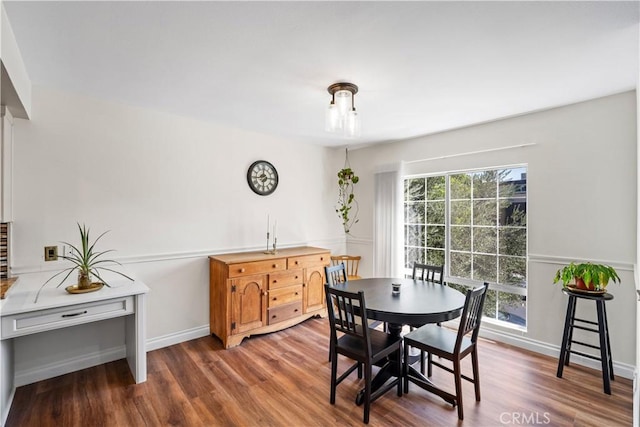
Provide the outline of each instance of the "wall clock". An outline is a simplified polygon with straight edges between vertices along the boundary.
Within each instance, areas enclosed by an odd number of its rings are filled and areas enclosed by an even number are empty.
[[[258,160],[251,164],[247,172],[247,181],[249,186],[256,194],[264,196],[269,195],[274,192],[278,184],[278,174],[274,166],[270,162],[263,160]]]

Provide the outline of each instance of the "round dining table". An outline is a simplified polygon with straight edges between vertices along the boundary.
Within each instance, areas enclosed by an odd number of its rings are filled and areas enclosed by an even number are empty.
[[[430,323],[439,323],[454,319],[461,315],[465,301],[465,295],[458,291],[448,286],[433,282],[402,278],[369,278],[335,284],[334,287],[351,292],[364,291],[364,295],[368,318],[379,321],[387,322],[387,332],[400,337],[403,325],[419,326]],[[387,361],[381,368],[372,381],[372,391],[378,389],[392,376],[402,376],[394,368],[395,364]],[[417,370],[409,366],[409,375],[414,375],[426,380]],[[363,390],[356,396],[356,403],[361,404],[363,397]],[[399,285],[399,292],[394,292],[392,284]]]

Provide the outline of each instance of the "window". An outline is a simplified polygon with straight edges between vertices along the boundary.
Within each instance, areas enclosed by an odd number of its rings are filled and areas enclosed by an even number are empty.
[[[526,328],[527,245],[527,203],[526,166],[476,171],[455,172],[440,175],[405,178],[404,203],[404,253],[406,273],[410,275],[412,266],[416,262],[445,266],[446,281],[450,286],[459,287],[463,292],[467,286],[476,286],[485,281],[490,282],[490,289],[485,303],[484,316]]]

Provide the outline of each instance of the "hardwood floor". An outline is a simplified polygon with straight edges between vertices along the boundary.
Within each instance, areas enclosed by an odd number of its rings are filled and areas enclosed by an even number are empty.
[[[6,426],[219,426],[301,426],[362,425],[362,408],[354,404],[355,395],[363,382],[354,374],[338,386],[335,406],[329,404],[330,365],[327,359],[329,326],[326,319],[310,319],[301,324],[283,331],[244,340],[241,346],[225,350],[216,338],[205,337],[148,353],[148,382],[136,385],[124,360],[114,362],[21,387],[17,390]],[[465,421],[458,422],[456,410],[439,398],[413,385],[407,394],[399,398],[392,390],[372,404],[370,426],[490,426],[513,425],[586,426],[632,426],[632,381],[617,377],[612,383],[612,396],[603,394],[601,372],[574,365],[564,370],[564,379],[555,378],[558,360],[502,344],[481,340],[479,350],[482,402],[475,403],[472,384],[463,382]],[[453,389],[453,376],[435,367],[433,380]],[[347,359],[340,358],[341,368],[347,367]],[[466,373],[470,370],[469,360],[465,360]]]

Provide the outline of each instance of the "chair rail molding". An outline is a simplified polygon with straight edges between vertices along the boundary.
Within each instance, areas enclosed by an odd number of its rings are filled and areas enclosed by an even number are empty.
[[[124,265],[131,264],[156,262],[177,260],[195,258],[200,258],[207,259],[210,255],[214,255],[233,252],[247,252],[263,250],[265,245],[260,246],[234,247],[221,248],[180,252],[171,252],[155,254],[126,256],[119,258],[114,258],[114,260]],[[49,271],[54,272],[59,271],[64,268],[64,262],[56,263],[47,262],[47,263],[24,265],[10,266],[12,275],[16,275]],[[331,249],[344,247],[345,243],[345,238],[333,238],[331,239],[313,240],[282,245],[278,245],[279,249],[294,247],[310,246],[315,247],[325,247]]]
[[[618,261],[594,259],[589,259],[577,257],[560,256],[539,254],[530,254],[528,256],[528,261],[544,264],[563,265],[569,264],[571,262],[584,263],[589,262],[609,265],[613,267],[617,270],[628,271],[633,271],[634,267],[632,262]]]

